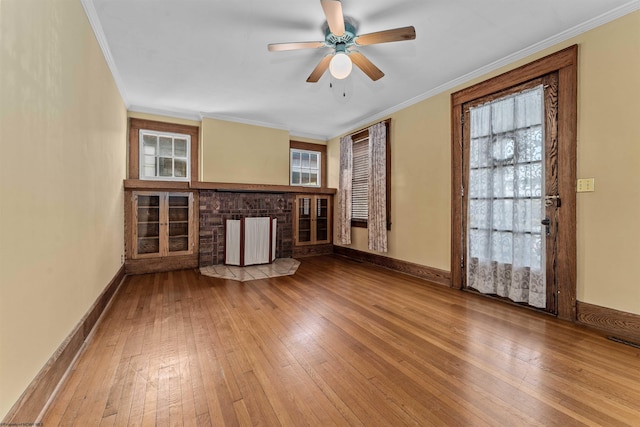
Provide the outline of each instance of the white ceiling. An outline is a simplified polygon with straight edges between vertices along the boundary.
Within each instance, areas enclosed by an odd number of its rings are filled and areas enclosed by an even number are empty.
[[[290,130],[291,135],[325,139],[339,135],[496,68],[640,8],[639,0],[342,0],[344,15],[355,20],[360,34],[413,25],[416,30],[416,40],[360,47],[360,51],[386,74],[374,83],[357,68],[343,81],[333,79],[328,72],[314,85],[305,80],[323,56],[329,52],[326,48],[279,52],[267,52],[267,43],[323,40],[324,15],[319,0],[82,0],[83,4],[129,110],[196,119],[211,117]]]

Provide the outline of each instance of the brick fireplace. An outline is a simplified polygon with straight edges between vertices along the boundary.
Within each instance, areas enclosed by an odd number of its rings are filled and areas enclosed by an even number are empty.
[[[246,217],[260,217],[269,216],[277,218],[276,258],[288,258],[293,256],[293,208],[295,196],[291,193],[271,193],[200,190],[199,195],[199,263],[200,267],[224,263],[225,235],[225,220],[230,219],[240,219]]]

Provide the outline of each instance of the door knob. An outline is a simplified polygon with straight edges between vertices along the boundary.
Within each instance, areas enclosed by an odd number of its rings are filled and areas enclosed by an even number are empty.
[[[541,224],[545,226],[546,236],[549,236],[550,234],[550,228],[551,222],[549,218],[543,218],[545,219],[541,220]]]

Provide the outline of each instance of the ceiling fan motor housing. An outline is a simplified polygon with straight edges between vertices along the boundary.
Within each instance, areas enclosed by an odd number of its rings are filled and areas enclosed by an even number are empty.
[[[328,27],[325,32],[325,42],[327,46],[337,48],[337,46],[342,44],[347,48],[355,44],[356,30],[354,26],[349,23],[345,21],[345,33],[341,36],[337,36],[332,33]]]

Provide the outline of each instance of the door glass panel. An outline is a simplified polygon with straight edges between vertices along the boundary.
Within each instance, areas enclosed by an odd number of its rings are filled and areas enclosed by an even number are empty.
[[[546,262],[544,247],[542,219],[544,205],[542,201],[544,184],[543,91],[542,86],[538,86],[470,109],[470,129],[467,225],[467,286],[484,293],[499,295],[515,301],[541,308],[546,307]]]
[[[302,242],[302,243],[311,241],[311,198],[305,197],[298,199],[298,242]]]
[[[168,199],[168,220],[169,218],[168,229],[169,241],[168,248],[169,252],[189,251],[189,196],[183,195],[170,195]]]
[[[316,239],[319,241],[324,241],[328,240],[328,199],[324,198],[317,198],[316,201]]]
[[[156,195],[139,195],[137,199],[137,244],[137,254],[147,254],[158,253],[160,250],[160,196]]]

